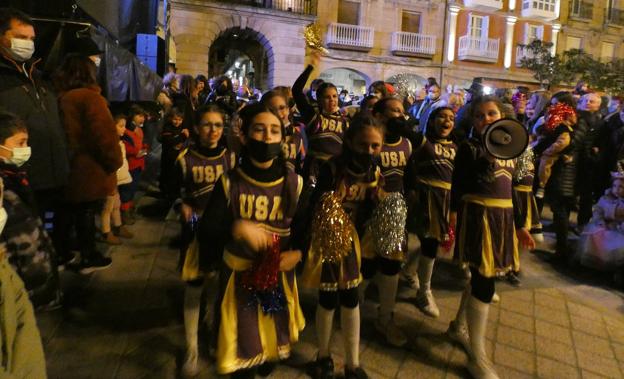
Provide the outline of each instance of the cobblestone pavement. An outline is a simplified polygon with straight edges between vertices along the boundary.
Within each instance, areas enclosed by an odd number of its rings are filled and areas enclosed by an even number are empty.
[[[183,286],[176,271],[177,250],[168,247],[168,242],[177,234],[178,224],[174,221],[165,222],[144,216],[131,228],[137,237],[123,245],[110,250],[114,266],[86,277],[64,271],[62,278],[67,296],[66,309],[37,315],[46,352],[50,378],[175,378],[184,353],[184,337],[182,315]],[[525,254],[522,258],[523,266],[522,287],[514,288],[503,282],[496,285],[502,301],[491,307],[487,336],[487,351],[495,363],[501,378],[624,378],[624,295],[609,285],[607,280],[595,273],[574,274],[570,271],[558,271],[535,254]],[[467,356],[460,347],[450,342],[445,332],[457,309],[463,282],[454,266],[442,262],[437,264],[432,287],[442,314],[439,319],[424,317],[410,302],[416,292],[405,288],[401,290],[395,318],[411,340],[407,348],[397,349],[385,345],[373,326],[377,305],[375,288],[369,288],[369,299],[362,307],[361,362],[372,378],[458,378],[469,377],[465,367]],[[314,294],[302,291],[301,297],[308,324],[294,350],[293,357],[274,371],[272,378],[304,378],[303,364],[315,357]],[[342,372],[342,336],[337,329],[332,344],[337,372]],[[217,378],[207,351],[202,351],[203,369],[200,378]],[[142,198],[147,213],[151,206],[149,198]]]

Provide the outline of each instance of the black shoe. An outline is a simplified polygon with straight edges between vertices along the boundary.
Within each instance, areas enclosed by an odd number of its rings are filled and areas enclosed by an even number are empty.
[[[262,377],[266,377],[270,375],[273,372],[277,365],[275,362],[265,362],[265,363],[259,366],[257,370],[257,374]]]
[[[93,258],[87,259],[82,259],[81,263],[80,274],[89,274],[95,271],[106,269],[112,265],[112,258],[104,257],[98,254],[96,254]]]
[[[506,281],[507,279],[508,283],[515,287],[519,287],[521,286],[521,282],[517,275],[513,272],[509,272],[506,276]]]
[[[307,370],[307,374],[314,379],[334,379],[334,363],[331,357],[326,357],[324,358],[319,358],[314,362],[310,363]]]
[[[345,367],[345,379],[368,379],[368,376],[362,367],[359,367],[352,369]]]

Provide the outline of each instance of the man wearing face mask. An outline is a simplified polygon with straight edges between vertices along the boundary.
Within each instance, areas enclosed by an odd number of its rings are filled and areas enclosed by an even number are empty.
[[[441,100],[441,89],[437,82],[428,87],[427,96],[416,115],[416,119],[418,120],[420,127],[418,128],[422,131],[427,124],[427,122],[432,109],[436,108],[438,104]]]
[[[17,10],[9,8],[0,8],[0,109],[9,110],[24,120],[28,131],[32,155],[25,167],[28,174],[38,207],[39,213],[43,219],[54,214],[62,195],[62,189],[67,181],[69,169],[65,134],[60,123],[56,96],[48,85],[43,82],[40,72],[36,68],[39,60],[33,58],[35,34],[33,23],[27,15]]]

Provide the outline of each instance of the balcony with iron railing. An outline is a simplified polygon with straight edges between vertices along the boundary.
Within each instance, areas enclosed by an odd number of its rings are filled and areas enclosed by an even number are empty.
[[[459,60],[473,61],[493,63],[497,62],[499,53],[499,39],[484,38],[469,36],[471,35],[466,35],[459,38],[458,57]]]
[[[391,39],[391,50],[394,55],[407,56],[421,56],[430,57],[435,54],[436,42],[436,37],[432,35],[428,35],[405,32],[393,32]]]
[[[222,3],[238,5],[244,5],[254,7],[293,13],[307,15],[316,15],[316,10],[317,0],[210,0],[212,1]]]
[[[593,4],[588,2],[578,1],[572,1],[570,11],[570,18],[576,19],[587,20],[591,20],[593,17]]]
[[[366,51],[372,49],[374,41],[374,29],[371,27],[367,27],[356,25],[337,23],[330,23],[328,26],[328,30],[326,36],[326,45],[331,48],[351,50]]]
[[[533,51],[527,48],[522,46],[518,46],[516,50],[516,66],[521,68],[522,64],[522,59],[524,58],[531,59],[535,57],[535,55]],[[552,55],[552,47],[548,48]]]
[[[521,13],[522,17],[533,18],[537,18],[549,21],[556,19],[558,16],[556,10],[556,0],[522,0],[522,6]]]
[[[486,11],[494,11],[503,9],[503,4],[502,0],[464,0],[463,2],[465,7],[470,8]]]
[[[613,26],[620,26],[620,27],[624,26],[624,10],[615,8],[609,8],[605,9],[605,16],[606,20],[605,23],[610,25]]]

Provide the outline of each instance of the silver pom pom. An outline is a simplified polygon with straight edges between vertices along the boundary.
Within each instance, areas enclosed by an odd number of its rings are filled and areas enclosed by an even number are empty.
[[[534,153],[531,147],[527,147],[527,149],[517,158],[516,163],[516,168],[514,174],[514,180],[518,182],[530,175],[534,175],[535,166],[534,165]]]
[[[406,203],[402,195],[398,191],[387,195],[378,205],[374,211],[370,220],[367,226],[367,233],[371,233],[375,249],[378,254],[385,257],[393,256],[402,249],[405,237],[405,230],[407,214],[407,208]]]

